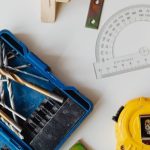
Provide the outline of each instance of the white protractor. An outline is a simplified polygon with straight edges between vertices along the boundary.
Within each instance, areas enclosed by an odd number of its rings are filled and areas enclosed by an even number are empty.
[[[136,48],[136,52],[122,56],[115,56],[115,43],[118,36],[126,27],[137,22],[137,23],[142,22],[150,22],[150,5],[139,5],[135,6],[132,6],[124,9],[118,12],[114,15],[105,23],[100,32],[97,40],[96,47],[96,63],[94,63],[95,70],[97,78],[102,78],[118,74],[127,72],[144,68],[149,67],[150,67],[150,41],[149,44],[149,49],[146,44],[146,48],[145,45],[141,45],[137,50]],[[150,23],[149,25],[149,31],[150,29]]]

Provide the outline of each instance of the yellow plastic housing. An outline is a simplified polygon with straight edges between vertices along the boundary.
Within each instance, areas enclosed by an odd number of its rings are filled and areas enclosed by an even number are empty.
[[[146,98],[142,97],[129,101],[124,107],[124,108],[120,114],[117,122],[115,126],[116,131],[117,143],[117,150],[150,150],[150,145],[147,145],[142,142],[141,127],[141,123],[140,116],[147,115],[149,115],[150,117],[150,98]]]

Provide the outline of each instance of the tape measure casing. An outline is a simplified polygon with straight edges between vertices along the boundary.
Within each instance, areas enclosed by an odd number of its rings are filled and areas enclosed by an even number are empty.
[[[150,98],[147,98],[141,97],[128,102],[120,114],[119,114],[117,122],[115,126],[116,132],[117,143],[117,147],[116,150],[150,150],[150,127]]]

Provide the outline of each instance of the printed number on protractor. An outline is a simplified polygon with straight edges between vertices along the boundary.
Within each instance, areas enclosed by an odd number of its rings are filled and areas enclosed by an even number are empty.
[[[145,39],[145,35],[149,35],[150,36],[147,32],[149,31],[150,33],[150,5],[139,5],[137,6],[132,6],[124,9],[118,12],[114,15],[105,23],[100,32],[97,40],[95,53],[96,55],[96,63],[94,63],[95,70],[97,78],[101,78],[108,77],[114,75],[132,71],[148,67],[150,67],[150,43],[148,42],[147,42],[150,37],[146,38]],[[119,56],[116,56],[117,44],[119,45],[119,49],[120,53],[125,53],[129,51],[129,53]],[[123,39],[123,41],[119,40],[119,37]],[[145,28],[146,26],[149,30],[146,30]],[[121,34],[125,34],[124,38]],[[128,34],[126,34],[126,31],[129,31]],[[147,34],[144,34],[144,29],[146,33]],[[137,36],[134,39],[133,36]],[[135,34],[132,33],[134,30]],[[134,49],[134,52],[131,51]],[[141,41],[138,40],[140,39]]]

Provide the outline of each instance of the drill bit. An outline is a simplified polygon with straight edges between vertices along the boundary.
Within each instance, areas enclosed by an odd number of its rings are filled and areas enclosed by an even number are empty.
[[[8,52],[7,53],[7,57],[9,57],[9,56],[14,54],[15,53],[17,52],[13,49],[12,49]]]
[[[25,71],[19,70],[17,67],[13,68],[10,66],[5,66],[5,68],[7,68],[16,72],[22,73],[23,74],[28,75],[35,78],[48,82],[50,80],[47,79],[34,74],[29,73]]]
[[[8,115],[1,110],[0,111],[0,117],[2,118],[9,124],[13,127],[14,127],[20,134],[22,130],[20,126],[15,123]]]
[[[15,58],[17,55],[18,57],[18,53],[14,54],[12,54],[12,55],[8,57],[8,60]]]
[[[3,77],[4,76],[0,75],[0,81],[1,79],[0,86],[0,96],[1,102],[0,102],[3,106],[5,104],[4,97],[4,89],[3,85],[4,87],[3,83],[4,85],[3,81],[2,83]],[[3,56],[2,45],[1,47],[2,43],[0,40],[0,67],[4,66],[3,65]],[[8,123],[6,122],[5,121],[3,118],[0,119],[4,122],[5,122],[5,123],[8,127]],[[7,80],[6,81],[7,83]]]
[[[12,87],[12,84],[9,78],[7,77],[6,76],[7,82],[7,87],[9,95],[9,99],[11,108],[15,111],[15,110],[14,95]],[[2,52],[3,56],[3,65],[6,66],[8,65],[8,59],[6,53],[5,45],[6,44],[2,43],[1,47],[3,54]],[[18,120],[14,113],[12,113],[13,117],[16,122],[18,122]]]
[[[27,68],[31,66],[31,64],[24,64],[26,65],[22,65],[14,67],[16,69],[23,69]]]
[[[63,103],[63,97],[59,97],[61,96],[55,94],[40,87],[24,80],[14,73],[10,73],[12,72],[10,70],[5,68],[5,69],[0,68],[0,74],[7,77],[8,78],[14,81],[30,88],[40,93],[45,95],[46,96],[47,96],[60,103]]]
[[[5,104],[4,105],[1,101],[0,104],[0,105],[6,109],[7,110],[14,114],[24,121],[28,120],[25,118],[25,117],[18,113],[14,110],[9,107]]]
[[[2,86],[4,86],[2,81],[1,83],[0,81],[0,98],[2,103],[4,103],[4,87]],[[3,54],[2,49],[2,45],[1,47],[2,42],[0,40],[0,69],[3,65],[3,55],[2,52]],[[3,77],[0,73],[0,79],[3,80]]]
[[[5,79],[0,79],[0,82],[7,82],[7,80]],[[1,91],[1,90],[0,89],[0,91]]]
[[[24,137],[23,137],[21,132],[22,130],[22,128],[17,124],[5,113],[1,110],[0,111],[0,118],[2,122],[3,122],[14,132],[22,139],[24,139]]]

